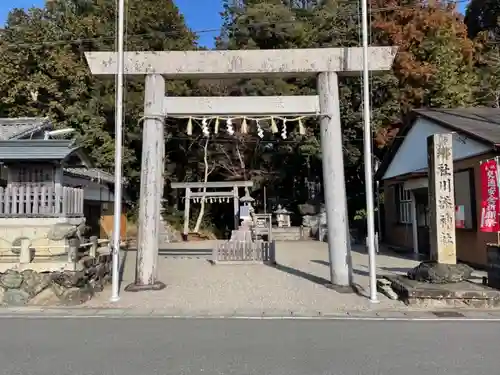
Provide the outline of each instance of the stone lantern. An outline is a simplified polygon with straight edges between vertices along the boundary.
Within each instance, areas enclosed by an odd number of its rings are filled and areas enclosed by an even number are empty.
[[[244,206],[252,206],[252,203],[256,200],[250,196],[248,190],[247,190],[245,194],[246,195],[241,198],[240,197],[240,202],[243,203]]]
[[[291,226],[291,222],[290,217],[291,213],[280,205],[279,204],[277,209],[274,213],[276,216],[277,223],[279,228],[284,228],[289,227]]]
[[[248,190],[245,195],[241,198],[240,199],[240,203],[243,205],[240,205],[240,219],[244,220],[245,221],[250,221],[251,219],[251,214],[253,213],[254,209],[252,205],[252,203],[256,200],[249,195]]]

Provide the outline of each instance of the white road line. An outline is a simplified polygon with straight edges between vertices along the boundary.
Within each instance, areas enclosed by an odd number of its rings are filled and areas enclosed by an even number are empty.
[[[297,316],[292,317],[288,316],[273,316],[275,317],[265,316],[261,317],[257,316],[200,316],[194,315],[190,316],[178,315],[110,315],[112,314],[80,315],[54,314],[52,315],[42,314],[0,314],[0,319],[186,319],[211,320],[209,319],[228,320],[306,320],[312,321],[314,320],[349,321],[397,321],[401,322],[406,321],[435,322],[499,322],[500,318],[493,317],[489,318],[471,318],[463,317],[457,318],[411,317],[352,317],[330,316],[315,317]]]

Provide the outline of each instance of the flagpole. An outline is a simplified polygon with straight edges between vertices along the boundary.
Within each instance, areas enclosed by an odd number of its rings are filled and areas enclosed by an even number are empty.
[[[369,71],[368,62],[368,9],[367,0],[361,0],[362,14],[363,70],[363,94],[364,98],[363,102],[364,136],[364,165],[365,179],[366,199],[367,237],[367,243],[369,258],[370,299],[373,304],[378,302],[376,279],[376,264],[374,212],[373,183],[372,156],[372,139],[370,105]]]
[[[112,294],[110,300],[115,303],[120,299],[119,294],[119,259],[121,227],[122,197],[122,154],[123,132],[123,112],[124,70],[124,34],[125,0],[118,0],[118,10],[117,45],[117,73],[116,80],[115,113],[115,174],[114,197],[114,217],[112,247]]]

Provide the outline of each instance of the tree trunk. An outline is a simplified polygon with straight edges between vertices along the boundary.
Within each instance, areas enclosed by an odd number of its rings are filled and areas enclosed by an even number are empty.
[[[205,205],[206,187],[203,187],[203,196],[202,196],[200,209],[196,222],[194,230],[195,233],[199,233],[204,214],[205,209]],[[205,143],[204,150],[204,183],[206,184],[208,180],[208,158],[207,153],[209,138],[207,138]]]

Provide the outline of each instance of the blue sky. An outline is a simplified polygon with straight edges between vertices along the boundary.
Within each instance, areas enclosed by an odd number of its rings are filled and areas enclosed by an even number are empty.
[[[222,0],[174,0],[181,12],[185,17],[189,27],[196,31],[199,30],[208,30],[219,29],[221,24],[219,13],[222,9]],[[4,24],[7,16],[10,9],[15,8],[28,8],[33,6],[42,7],[46,0],[0,0],[0,25]],[[212,47],[214,44],[214,38],[218,35],[217,31],[200,33],[199,41],[202,46]]]
[[[188,26],[195,31],[219,29],[221,21],[219,13],[222,9],[221,0],[174,0],[184,15]],[[0,25],[4,23],[9,10],[15,7],[22,8],[28,8],[32,6],[42,6],[46,0],[0,0]],[[212,47],[214,43],[214,38],[219,33],[216,31],[204,32],[199,34],[199,41],[202,46]],[[458,0],[460,10],[463,11],[466,5],[465,0]]]

